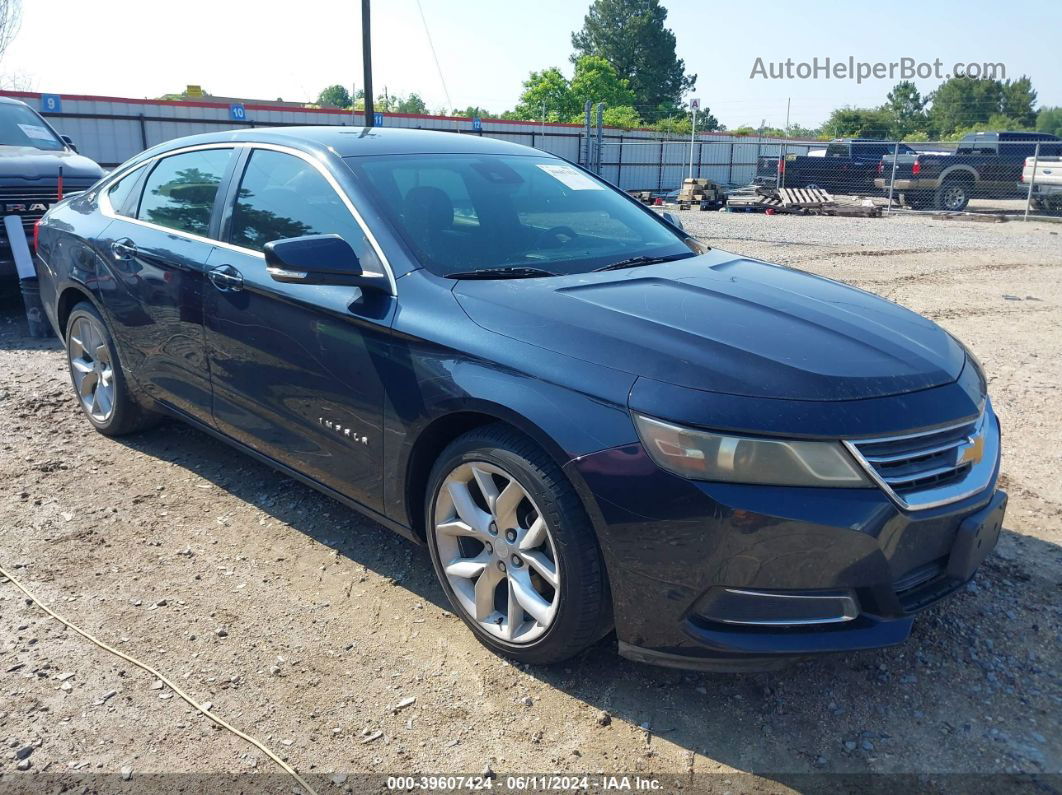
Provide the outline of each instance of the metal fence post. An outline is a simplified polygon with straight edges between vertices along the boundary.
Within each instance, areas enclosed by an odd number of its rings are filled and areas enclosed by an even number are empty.
[[[727,185],[733,185],[733,172],[734,160],[735,146],[734,142],[730,142],[729,147],[729,155],[727,179]]]
[[[658,178],[657,191],[661,191],[663,187],[664,156],[665,154],[665,140],[660,138],[659,164],[658,165]]]
[[[894,157],[892,165],[889,185],[887,214],[891,214],[893,204],[895,176],[897,167],[898,151],[899,142],[898,141],[894,143]]]
[[[588,169],[592,169],[591,151],[591,120],[592,102],[587,99],[584,106],[585,122],[585,151],[582,165]]]
[[[1034,152],[1032,168],[1032,172],[1027,192],[1025,212],[1024,213],[1024,220],[1028,221],[1031,202],[1031,198],[1036,177],[1036,172],[1038,164],[1038,158],[1040,150],[1040,143],[1037,142]],[[1024,160],[1021,166],[1024,172]]]
[[[624,136],[620,133],[619,138],[618,147],[617,166],[616,185],[622,189],[622,182],[621,178],[622,174],[623,149],[624,141]]]
[[[779,144],[778,149],[779,153],[776,171],[776,189],[781,189],[784,185],[784,168],[785,156],[787,152],[787,142],[784,144]]]
[[[597,104],[596,129],[596,150],[594,158],[594,162],[595,166],[594,170],[599,176],[601,173],[602,153],[601,153],[603,141],[603,115],[605,104],[602,102]]]
[[[139,125],[142,149],[148,149],[145,115],[146,114],[140,113],[138,117],[139,119]]]

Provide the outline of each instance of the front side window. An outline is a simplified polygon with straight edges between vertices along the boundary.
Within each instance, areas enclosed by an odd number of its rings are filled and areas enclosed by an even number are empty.
[[[203,236],[207,236],[216,195],[232,154],[232,149],[204,149],[161,158],[147,178],[137,214],[138,219],[181,231]]]
[[[585,272],[630,257],[676,257],[693,255],[678,233],[596,178],[563,161],[550,157],[464,154],[421,154],[346,158],[347,163],[366,190],[375,197],[388,220],[422,265],[438,275],[497,267],[535,268],[557,274]]]
[[[0,145],[7,146],[27,147],[48,151],[60,151],[65,149],[65,143],[59,139],[35,112],[25,106],[3,103],[0,106]]]
[[[348,242],[360,258],[366,257],[367,242],[360,228],[343,201],[325,178],[312,165],[293,155],[259,148],[251,154],[240,184],[231,222],[229,243],[261,252],[266,243],[282,239],[319,234],[338,234]]]

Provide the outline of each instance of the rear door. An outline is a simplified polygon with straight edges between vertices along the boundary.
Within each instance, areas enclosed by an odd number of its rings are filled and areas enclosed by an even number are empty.
[[[212,239],[219,217],[216,199],[230,177],[234,148],[228,146],[206,147],[162,157],[118,183],[107,212],[114,218],[97,243],[111,264],[115,283],[100,285],[101,292],[116,321],[114,330],[132,376],[154,398],[202,421],[210,421],[211,391],[202,324],[202,306],[207,262],[216,242]]]
[[[212,378],[214,419],[219,431],[375,510],[382,506],[382,419],[384,391],[381,373],[389,365],[389,330],[395,307],[395,298],[350,287],[285,284],[270,279],[261,249],[270,241],[312,234],[339,234],[350,243],[366,270],[386,272],[325,167],[293,151],[253,147],[241,160],[239,182],[234,184],[223,224],[223,242],[211,255],[205,305],[207,351]]]

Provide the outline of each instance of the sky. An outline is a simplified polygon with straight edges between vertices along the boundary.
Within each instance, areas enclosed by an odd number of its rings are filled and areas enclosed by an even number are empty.
[[[1031,76],[1042,105],[1062,105],[1062,57],[1041,32],[1062,30],[1062,4],[1056,0],[966,0],[961,3],[873,5],[821,1],[748,3],[664,0],[680,57],[698,78],[694,94],[726,126],[785,126],[787,101],[792,124],[816,127],[838,105],[879,105],[898,77],[863,81],[830,79],[766,79],[750,77],[756,62],[831,60],[876,62],[941,60],[946,74],[955,62],[1004,63],[1007,77]],[[0,85],[41,92],[154,98],[196,83],[214,95],[310,102],[329,83],[361,84],[360,0],[185,0],[173,4],[149,0],[23,0],[23,26],[0,63]],[[477,106],[499,112],[515,105],[528,72],[557,65],[570,75],[570,32],[580,27],[590,0],[419,0],[375,0],[372,13],[374,85],[377,93],[419,93],[431,108]],[[923,91],[933,90],[939,79],[914,80]],[[438,57],[437,70],[426,31],[427,26]]]

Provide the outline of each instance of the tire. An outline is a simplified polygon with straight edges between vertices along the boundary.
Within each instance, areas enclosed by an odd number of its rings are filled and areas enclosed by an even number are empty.
[[[601,556],[591,524],[572,486],[552,459],[534,442],[508,426],[498,424],[476,429],[456,439],[442,452],[429,477],[425,507],[426,535],[433,566],[452,607],[481,643],[494,652],[525,664],[551,664],[566,660],[590,646],[611,630],[611,597]]]
[[[147,401],[132,389],[122,369],[120,359],[109,330],[98,311],[89,302],[79,302],[72,310],[67,320],[65,339],[68,363],[76,398],[86,417],[96,430],[107,436],[118,436],[142,430],[158,422],[159,416],[146,408]]]
[[[966,208],[970,200],[971,186],[968,181],[959,179],[951,179],[944,182],[936,191],[935,202],[937,209],[952,212],[961,212]]]

